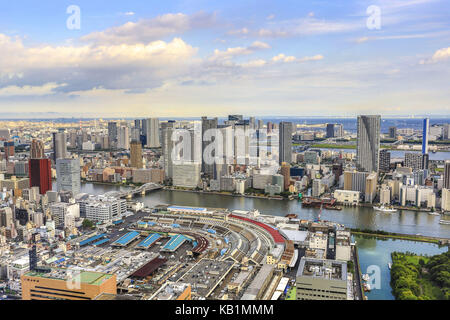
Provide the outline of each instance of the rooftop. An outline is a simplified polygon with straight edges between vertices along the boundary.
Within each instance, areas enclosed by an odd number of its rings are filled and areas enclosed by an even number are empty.
[[[51,269],[51,272],[47,273],[32,271],[26,272],[25,276],[42,278],[58,280],[66,281],[70,279],[72,274],[76,280],[78,275],[80,282],[92,285],[101,285],[105,281],[113,277],[113,275],[104,273],[88,271],[78,270],[74,270],[54,268],[55,269]]]

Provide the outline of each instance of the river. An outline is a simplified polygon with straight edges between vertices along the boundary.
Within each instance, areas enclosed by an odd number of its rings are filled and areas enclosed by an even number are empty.
[[[352,228],[367,229],[409,234],[420,234],[430,236],[450,238],[450,225],[439,224],[440,217],[423,212],[403,210],[393,213],[385,213],[364,207],[345,207],[340,211],[323,209],[321,219],[338,222]],[[300,219],[314,220],[318,217],[319,209],[313,208],[302,208],[301,202],[294,200],[273,200],[254,198],[238,197],[223,195],[194,193],[190,192],[161,190],[149,193],[144,197],[137,197],[136,200],[142,201],[148,206],[154,206],[158,204],[169,204],[189,206],[246,210],[257,209],[263,214],[268,214],[280,216],[284,216],[288,213],[296,213]],[[81,191],[92,194],[101,194],[113,190],[125,190],[125,187],[95,184],[82,184]]]
[[[430,215],[424,212],[407,211],[405,210],[389,214],[376,211],[370,208],[358,207],[344,207],[341,211],[329,210],[323,210],[321,218],[325,220],[335,221],[349,227],[354,227],[362,229],[382,230],[400,233],[415,234],[419,233],[425,235],[450,238],[450,225],[439,225],[439,216]],[[137,197],[136,200],[142,201],[148,206],[154,206],[158,204],[169,204],[189,206],[236,209],[244,210],[257,209],[263,214],[269,214],[283,216],[289,213],[296,213],[300,218],[313,220],[317,217],[319,210],[311,208],[302,208],[301,203],[297,201],[259,199],[177,191],[160,190],[149,193],[144,197]],[[434,255],[446,251],[448,247],[440,247],[434,244],[404,240],[384,239],[378,239],[373,237],[353,236],[358,248],[362,273],[367,273],[368,266],[377,265],[380,271],[380,287],[366,294],[370,300],[390,300],[394,299],[391,292],[390,283],[390,274],[387,264],[391,261],[390,254],[394,251],[408,251],[420,254]],[[94,184],[82,184],[82,192],[93,194],[101,194],[114,190],[126,190],[128,187]]]
[[[445,252],[449,249],[445,246],[440,247],[436,244],[394,239],[382,239],[373,237],[361,236],[352,236],[356,242],[359,254],[361,271],[363,273],[367,273],[372,276],[373,281],[371,281],[372,291],[365,293],[369,300],[394,300],[390,284],[390,271],[388,265],[391,261],[391,253],[395,251],[404,252],[412,252],[416,254],[433,256]],[[379,281],[377,283],[375,274],[379,275]],[[379,283],[379,287],[373,284]],[[378,269],[378,271],[369,271]]]

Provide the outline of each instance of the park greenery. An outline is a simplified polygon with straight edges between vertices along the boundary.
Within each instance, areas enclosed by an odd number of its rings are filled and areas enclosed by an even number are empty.
[[[84,219],[82,223],[82,227],[86,229],[92,229],[94,227],[94,223],[90,220],[86,219]]]
[[[450,251],[430,257],[417,255],[408,252],[404,253],[392,252],[391,285],[393,294],[397,300],[450,300]]]

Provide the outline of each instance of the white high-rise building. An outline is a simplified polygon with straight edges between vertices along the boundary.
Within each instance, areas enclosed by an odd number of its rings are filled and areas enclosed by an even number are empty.
[[[161,147],[160,141],[159,126],[159,119],[157,118],[150,118],[145,120],[146,122],[146,134],[147,142],[146,146],[149,148],[157,148]]]
[[[358,116],[357,125],[357,166],[359,171],[368,172],[378,172],[379,168],[380,135],[380,127],[381,115],[362,115]]]
[[[130,139],[129,130],[128,126],[121,126],[117,128],[117,140],[118,138],[117,147],[119,149],[129,149],[130,147]]]
[[[201,171],[201,164],[194,162],[184,162],[181,164],[173,164],[173,186],[192,188],[198,187],[200,183],[201,179],[200,173]]]
[[[78,203],[70,203],[58,202],[50,205],[50,211],[54,221],[55,221],[56,227],[63,228],[73,228],[75,219],[80,218],[80,207]]]
[[[64,191],[71,191],[73,196],[75,196],[80,193],[81,186],[80,179],[80,163],[79,159],[59,159],[56,161],[57,181],[57,192]]]

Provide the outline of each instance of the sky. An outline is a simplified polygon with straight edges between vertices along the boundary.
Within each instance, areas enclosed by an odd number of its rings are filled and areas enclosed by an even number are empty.
[[[258,116],[351,116],[376,113],[385,116],[450,115],[450,0],[360,0],[248,1],[244,0],[214,1],[199,0],[169,1],[39,0],[0,1],[0,118],[7,118],[12,114],[28,118],[51,114],[72,116],[121,117],[176,117],[221,116],[235,113]]]

